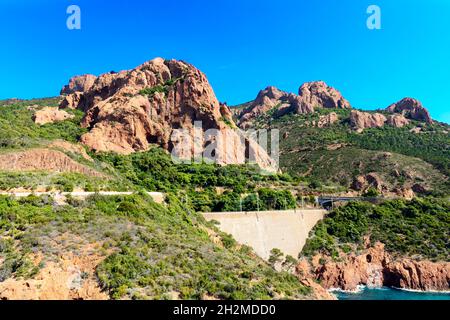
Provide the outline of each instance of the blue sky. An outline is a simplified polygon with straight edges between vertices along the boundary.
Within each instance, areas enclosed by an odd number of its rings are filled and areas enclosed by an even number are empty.
[[[448,97],[450,82],[450,1],[446,0],[318,0],[314,1],[292,0],[208,0],[172,1],[132,0],[125,1],[99,0],[0,0],[0,34],[2,42],[0,53],[0,99],[14,97],[25,98],[55,96],[72,75],[88,73],[98,74],[132,68],[157,56],[180,59],[190,62],[206,73],[219,99],[233,105],[253,99],[261,88],[272,85],[294,93],[304,81],[323,80],[340,90],[354,107],[365,109],[382,108],[408,95],[422,101],[436,119],[450,123],[450,103]],[[366,8],[373,3],[382,9],[382,30],[369,30],[366,26]],[[76,3],[81,9],[81,30],[67,30],[66,25],[66,7]]]

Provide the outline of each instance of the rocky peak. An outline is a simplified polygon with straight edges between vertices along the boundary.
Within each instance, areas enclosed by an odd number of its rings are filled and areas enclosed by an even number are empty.
[[[61,91],[60,95],[64,95],[71,94],[77,92],[84,92],[88,90],[92,87],[94,83],[97,78],[96,76],[88,74],[85,75],[77,76],[71,78],[68,85],[65,85]]]
[[[342,97],[341,93],[335,89],[329,86],[324,81],[317,81],[315,82],[309,82],[302,85],[299,90],[299,95],[285,92],[280,90],[275,87],[269,87],[259,92],[255,100],[252,102],[243,110],[238,115],[239,120],[238,125],[242,128],[247,128],[251,126],[254,119],[259,116],[266,113],[276,107],[272,115],[276,118],[284,115],[288,113],[302,114],[313,113],[316,108],[337,108],[342,109],[351,107],[348,101]]]
[[[427,109],[423,107],[421,102],[415,99],[411,98],[404,98],[398,102],[393,104],[386,108],[386,111],[393,113],[398,113],[404,115],[406,118],[414,120],[421,121],[428,123],[433,123],[432,119]]]
[[[283,91],[282,91],[277,88],[273,86],[268,86],[268,87],[258,93],[257,97],[254,102],[258,104],[258,103],[262,103],[266,100],[271,100],[269,101],[278,100],[282,98],[282,97],[287,95],[287,93]]]
[[[316,107],[329,108],[346,109],[350,109],[351,107],[350,103],[344,98],[340,92],[332,87],[328,86],[325,82],[321,81],[317,81],[313,82],[309,82],[302,85],[299,89],[299,94],[303,99],[303,100],[314,108]]]
[[[265,151],[236,130],[229,108],[218,101],[205,75],[193,66],[182,61],[157,58],[139,66],[134,69],[117,73],[108,73],[100,76],[82,92],[74,92],[66,96],[59,107],[64,108],[77,108],[86,112],[81,124],[90,131],[81,137],[81,142],[96,151],[109,151],[125,154],[149,149],[152,144],[157,144],[171,152],[177,142],[172,134],[174,129],[184,129],[193,137],[195,130],[194,122],[201,121],[203,130],[216,129],[226,133],[227,141],[240,141],[244,144],[228,146],[217,157],[218,164],[240,164],[245,162],[245,155],[251,152],[256,155],[255,161],[262,167],[268,169],[274,164]],[[192,155],[195,148],[187,143],[179,154],[187,156]],[[239,151],[246,148],[244,155]],[[206,147],[205,141],[202,147]]]
[[[286,92],[280,90],[272,86],[270,86],[259,92],[255,100],[253,101],[237,115],[239,119],[238,124],[241,128],[245,129],[249,127],[254,119],[260,115],[264,114],[275,107],[280,108],[286,101],[289,94]]]

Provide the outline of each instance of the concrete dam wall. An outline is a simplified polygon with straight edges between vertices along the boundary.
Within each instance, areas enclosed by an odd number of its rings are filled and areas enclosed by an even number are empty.
[[[252,247],[258,255],[267,260],[270,255],[270,251],[274,248],[280,249],[284,254],[293,256],[295,259],[302,249],[311,230],[324,216],[326,212],[325,210],[306,210],[269,211],[251,212],[236,212],[204,213],[203,215],[207,221],[215,220],[220,223],[219,228],[224,232],[232,235],[238,242]]]

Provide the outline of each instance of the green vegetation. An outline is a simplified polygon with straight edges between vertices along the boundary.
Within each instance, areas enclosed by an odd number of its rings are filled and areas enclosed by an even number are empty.
[[[27,278],[36,273],[46,262],[56,258],[62,252],[81,252],[83,245],[94,243],[100,244],[95,254],[107,255],[106,259],[98,265],[96,272],[102,288],[108,291],[113,298],[152,299],[170,298],[174,292],[184,299],[198,299],[208,296],[224,299],[250,299],[301,298],[309,293],[308,289],[300,284],[296,277],[289,273],[277,272],[267,263],[249,253],[249,247],[238,248],[232,238],[221,233],[212,225],[206,223],[200,215],[190,213],[174,196],[169,195],[167,206],[156,204],[144,194],[119,197],[94,196],[83,202],[72,200],[66,205],[54,206],[50,198],[33,196],[18,200],[0,196],[0,258],[5,260],[0,266],[0,281],[12,276]],[[224,246],[214,244],[209,238],[206,228],[214,229],[221,237]],[[34,266],[30,261],[33,252],[41,252],[45,257],[42,266]]]
[[[183,77],[179,78],[172,78],[166,81],[164,84],[151,87],[145,88],[139,91],[139,95],[144,95],[152,97],[153,96],[158,92],[167,95],[168,93],[178,81],[183,81]]]
[[[51,124],[41,125],[36,125],[32,119],[34,111],[27,108],[24,102],[5,106],[0,106],[0,147],[2,150],[9,149],[26,148],[38,146],[50,141],[58,139],[62,139],[76,143],[79,139],[87,130],[80,127],[80,123],[83,113],[78,110],[65,110],[75,116],[75,118],[61,122]],[[39,107],[37,100],[35,104]]]
[[[32,196],[22,199],[0,197],[0,282],[12,277],[21,278],[33,277],[49,261],[55,261],[62,252],[83,254],[83,246],[96,244],[94,253],[107,258],[97,266],[96,275],[101,285],[113,298],[154,299],[174,298],[195,299],[210,297],[225,299],[248,299],[301,298],[310,293],[290,272],[277,272],[273,267],[280,266],[282,270],[291,272],[297,260],[273,250],[269,263],[262,261],[246,246],[239,246],[232,236],[220,232],[213,223],[205,222],[198,211],[280,210],[294,208],[297,201],[314,202],[314,195],[342,191],[349,187],[356,176],[376,172],[388,187],[395,188],[414,183],[420,184],[433,196],[448,196],[450,147],[448,127],[440,124],[422,125],[422,134],[408,132],[416,123],[404,128],[369,129],[360,134],[350,130],[347,122],[348,110],[320,110],[317,114],[285,117],[273,121],[270,114],[258,123],[262,126],[269,125],[289,134],[281,142],[281,163],[284,174],[263,175],[255,167],[231,165],[225,167],[208,164],[174,164],[168,153],[159,148],[126,156],[111,154],[91,154],[92,163],[75,154],[66,153],[75,160],[102,173],[105,177],[90,177],[76,173],[32,172],[0,172],[0,189],[22,188],[70,191],[79,188],[89,191],[109,190],[126,191],[161,191],[167,193],[167,204],[158,205],[142,192],[131,196],[109,197],[93,196],[84,201],[68,198],[66,204],[56,204],[53,198]],[[448,261],[450,210],[449,202],[428,197],[411,201],[399,200],[387,201],[377,206],[364,202],[350,203],[333,211],[313,231],[302,253],[308,256],[321,252],[337,257],[339,252],[349,252],[362,246],[365,237],[370,235],[371,241],[382,241],[390,252],[414,257]],[[0,102],[0,152],[9,152],[47,145],[51,140],[60,139],[76,142],[86,130],[80,127],[82,112],[67,110],[75,115],[74,119],[41,126],[34,124],[28,101]],[[339,113],[341,121],[328,128],[317,128],[311,125],[320,115],[333,111]],[[180,79],[171,79],[162,85],[142,90],[141,94],[152,95],[158,92],[167,93]],[[57,104],[57,98],[33,102],[39,106]],[[35,265],[32,261],[37,252],[44,256],[43,264]],[[363,195],[369,198],[378,196],[379,192],[371,187]],[[297,188],[297,200],[291,193]]]
[[[225,117],[221,117],[220,120],[221,121],[223,121],[226,125],[232,129],[236,128],[236,127],[229,119]]]
[[[59,173],[49,174],[49,172],[40,171],[26,172],[0,172],[0,190],[10,190],[16,188],[22,188],[33,191],[40,189],[40,191],[47,191],[56,190],[60,191],[71,192],[75,189],[81,189],[89,192],[93,192],[105,190],[112,191],[132,191],[137,189],[131,183],[119,178],[114,178],[94,177],[76,173]]]
[[[358,133],[350,128],[348,121],[350,110],[320,109],[316,113],[301,115],[287,115],[277,119],[261,117],[256,121],[259,127],[279,128],[281,136],[286,135],[280,142],[281,155],[280,160],[281,169],[296,177],[306,175],[308,180],[314,182],[311,189],[318,189],[316,183],[333,186],[337,189],[341,186],[349,188],[356,176],[376,172],[391,189],[402,187],[407,180],[410,185],[419,184],[439,196],[447,194],[450,189],[449,177],[450,173],[450,126],[443,124],[425,124],[412,121],[410,125],[402,128],[387,126],[380,128],[365,129],[362,133]],[[329,127],[319,128],[313,125],[321,116],[331,112],[336,112],[341,120]],[[409,131],[417,126],[421,127],[421,133],[414,133]],[[400,171],[400,176],[396,175],[395,170]]]
[[[256,167],[235,165],[223,166],[204,164],[174,164],[168,153],[159,148],[153,148],[147,152],[137,153],[126,156],[111,154],[98,155],[97,159],[103,162],[108,163],[124,177],[133,184],[142,187],[147,190],[169,192],[175,192],[184,203],[188,204],[196,211],[241,211],[241,207],[244,211],[280,209],[290,209],[296,207],[296,200],[288,190],[273,190],[264,186],[278,185],[288,187],[292,178],[288,175],[261,175]],[[225,189],[224,193],[219,193],[217,189]]]
[[[387,201],[379,205],[374,205],[364,202],[351,203],[336,209],[315,227],[303,250],[302,254],[308,256],[321,252],[337,258],[339,251],[348,252],[350,247],[363,245],[365,235],[370,237],[372,243],[379,241],[385,244],[387,250],[393,253],[425,259],[449,261],[450,257],[448,249],[450,245],[450,202],[429,198],[411,200],[397,200]]]

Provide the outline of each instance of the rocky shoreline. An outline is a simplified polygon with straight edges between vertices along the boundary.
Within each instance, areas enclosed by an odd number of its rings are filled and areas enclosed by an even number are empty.
[[[302,278],[311,278],[319,283],[324,288],[328,290],[337,289],[345,291],[356,291],[359,287],[364,286],[371,288],[376,288],[387,287],[425,292],[445,292],[450,290],[450,263],[446,262],[416,261],[409,258],[396,258],[391,254],[385,251],[383,243],[376,243],[374,246],[366,248],[362,253],[357,255],[353,253],[343,255],[336,262],[322,255],[316,255],[309,261],[305,259],[301,260],[296,269],[298,275]]]

